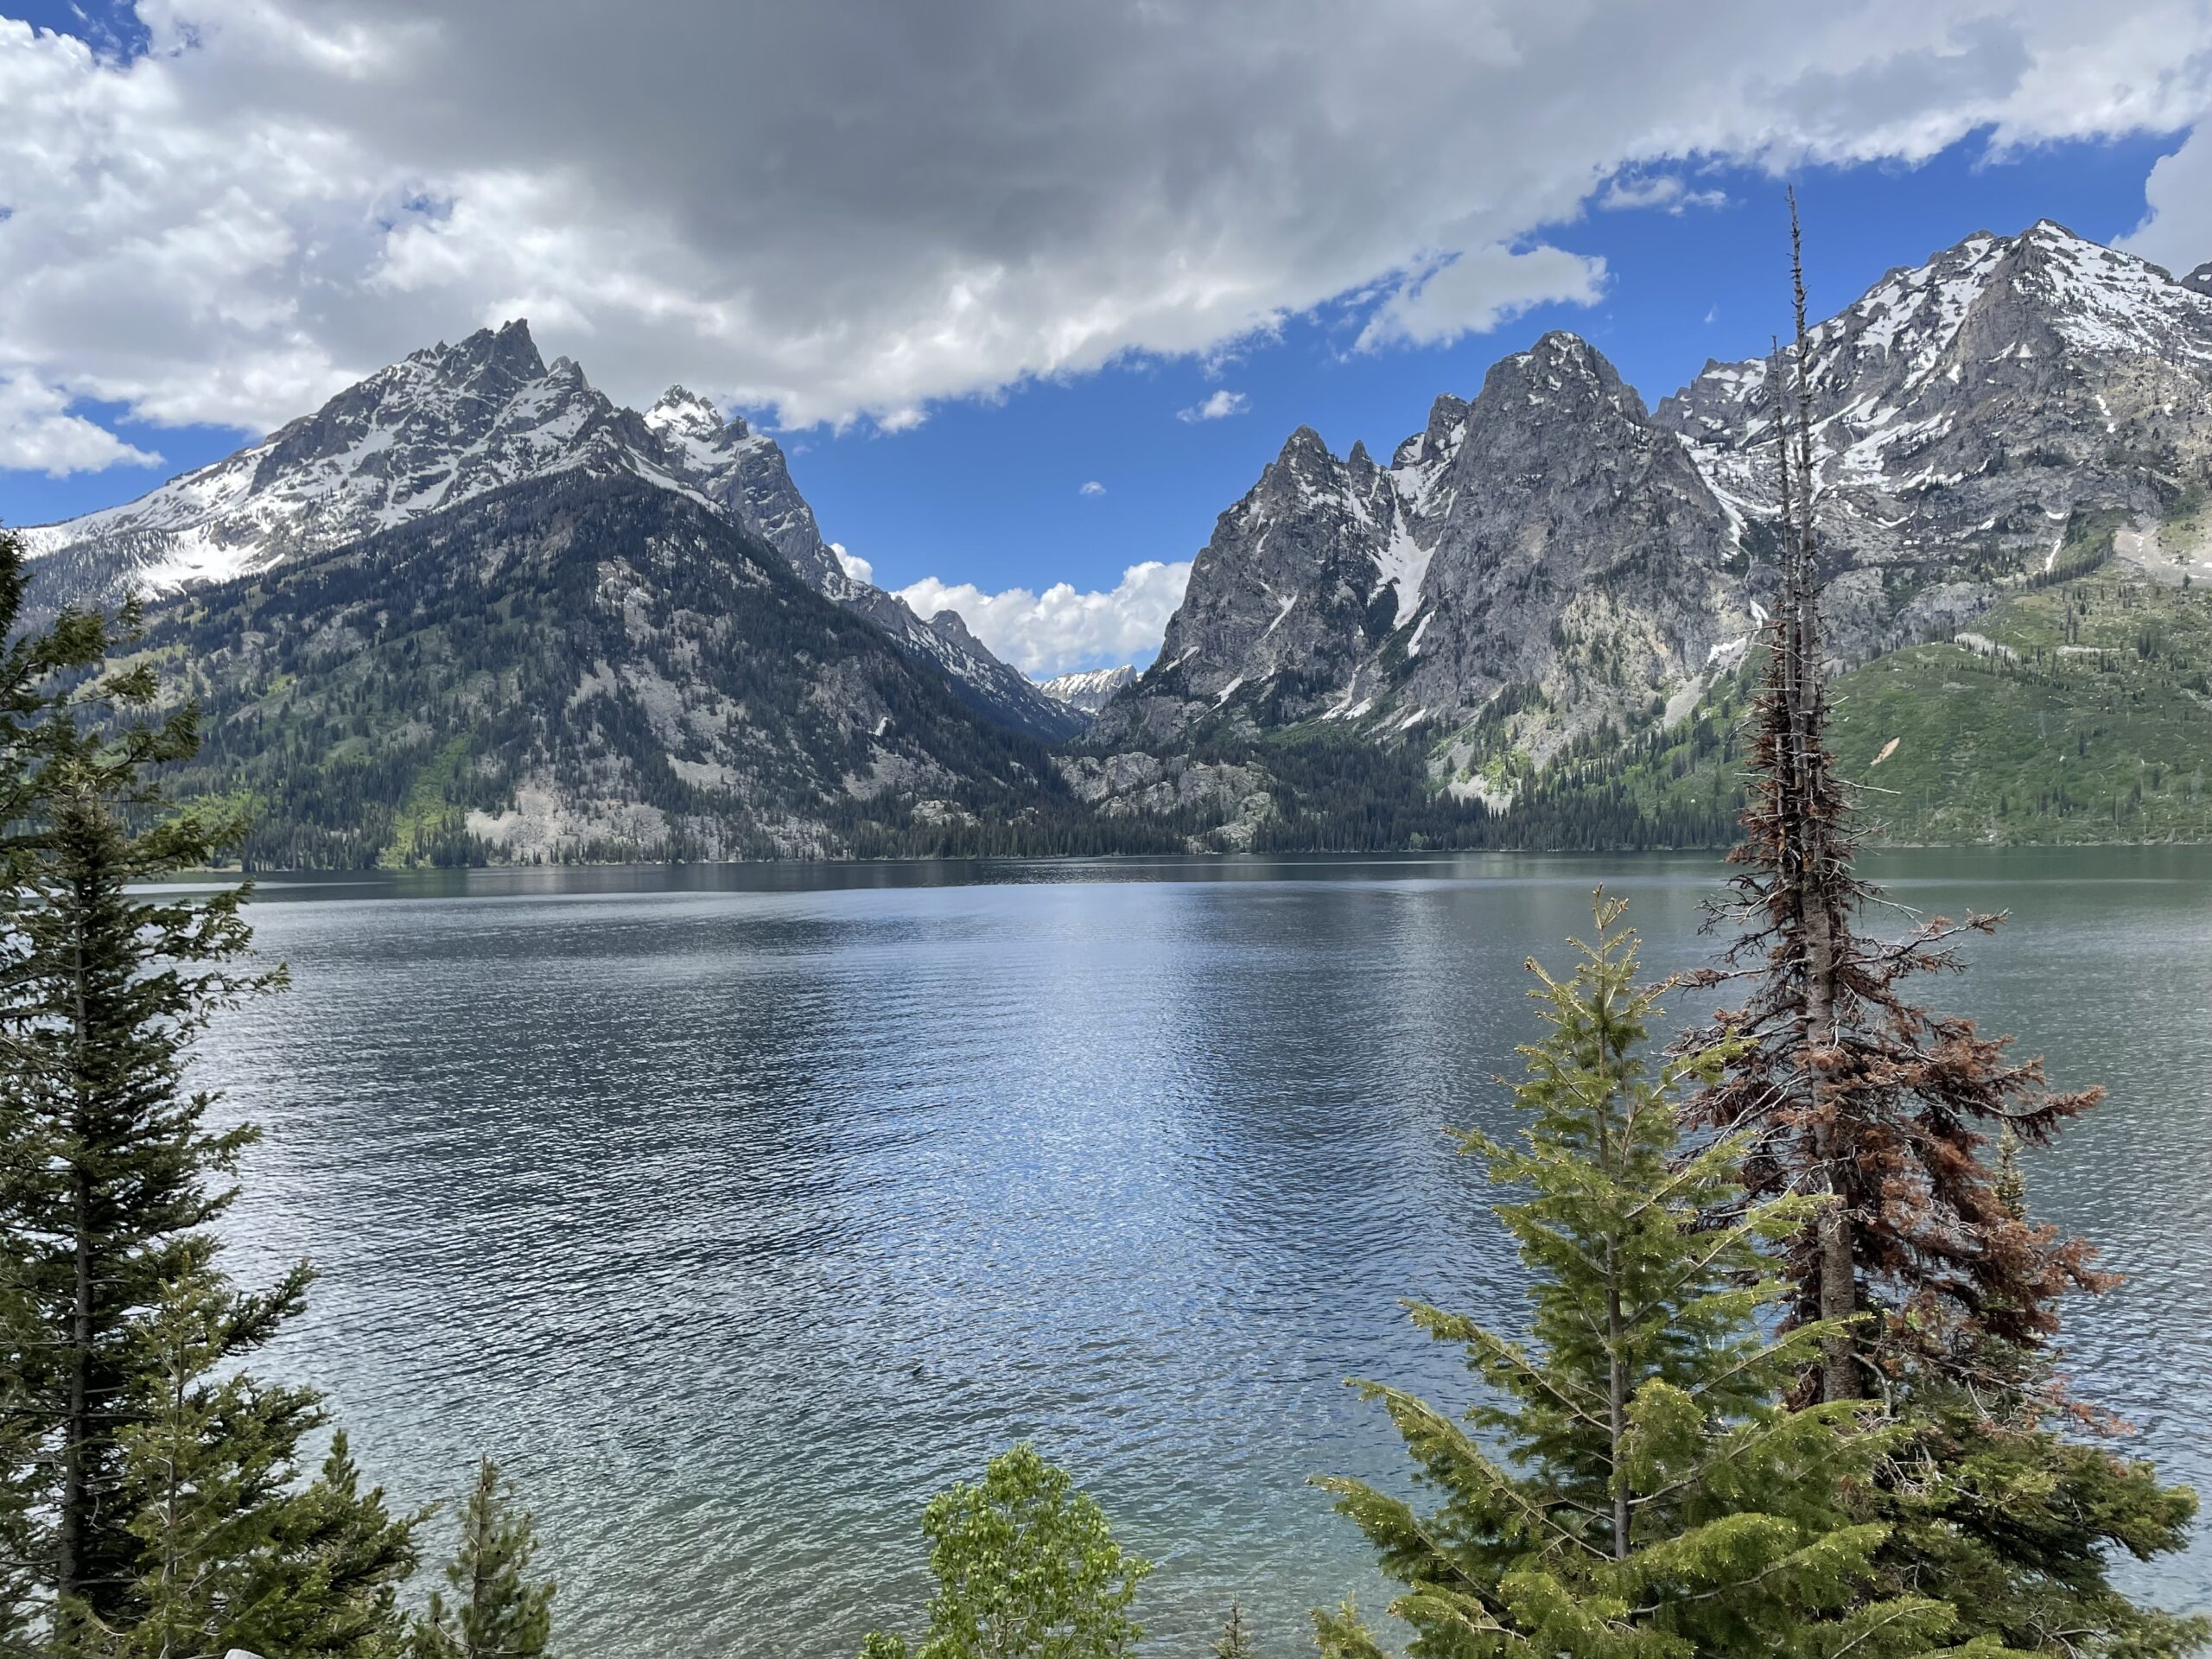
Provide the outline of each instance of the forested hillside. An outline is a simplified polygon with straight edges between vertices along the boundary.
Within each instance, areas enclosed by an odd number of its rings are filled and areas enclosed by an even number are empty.
[[[513,486],[443,514],[224,585],[194,589],[155,611],[141,648],[204,713],[206,746],[176,780],[182,793],[250,803],[255,821],[245,855],[262,867],[358,868],[382,863],[1089,851],[1099,845],[1036,742],[981,719],[948,685],[868,622],[805,587],[772,551],[700,504],[643,482],[576,475]],[[1169,845],[1165,830],[1147,828],[1136,839]]]

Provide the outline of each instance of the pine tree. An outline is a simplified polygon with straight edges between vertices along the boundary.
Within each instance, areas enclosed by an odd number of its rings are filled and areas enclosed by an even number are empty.
[[[35,1322],[24,1382],[31,1409],[51,1420],[54,1433],[53,1547],[55,1596],[110,1624],[122,1613],[136,1556],[118,1437],[149,1327],[166,1287],[207,1273],[216,1245],[209,1228],[232,1201],[229,1190],[210,1190],[207,1177],[232,1172],[252,1132],[206,1127],[211,1097],[183,1089],[186,1048],[215,1011],[279,979],[233,966],[248,945],[240,892],[150,899],[129,892],[130,886],[210,861],[230,826],[174,817],[134,831],[124,815],[143,798],[135,755],[111,765],[88,734],[52,761],[41,791],[49,842],[22,878],[31,896],[16,915],[0,979],[11,1059],[3,1078],[14,1135],[0,1192]],[[234,1355],[260,1345],[300,1304],[309,1274],[302,1266],[263,1297],[239,1297],[226,1329]],[[144,747],[149,760],[175,753],[174,735],[156,731]]]
[[[1128,1612],[1152,1563],[1122,1551],[1096,1499],[1075,1489],[1071,1476],[1024,1443],[989,1460],[982,1482],[960,1484],[934,1497],[925,1510],[923,1527],[939,1590],[928,1604],[928,1630],[918,1648],[918,1659],[1124,1659],[1143,1633]],[[906,1659],[906,1639],[878,1630],[868,1633],[862,1659]]]
[[[1213,1646],[1214,1659],[1255,1659],[1256,1649],[1249,1629],[1243,1619],[1240,1605],[1233,1601],[1229,1617]]]
[[[1794,349],[1774,359],[1767,379],[1777,450],[1783,560],[1751,736],[1751,773],[1732,912],[1743,928],[1723,969],[1689,976],[1706,987],[1748,979],[1749,996],[1685,1046],[1732,1045],[1725,1074],[1694,1102],[1693,1124],[1751,1136],[1744,1179],[1754,1198],[1822,1193],[1832,1200],[1788,1249],[1789,1320],[1831,1332],[1796,1397],[1834,1402],[1879,1389],[1908,1429],[1878,1472],[1869,1509],[1891,1528],[1877,1562],[1892,1586],[1936,1586],[1957,1609],[1960,1637],[2061,1656],[2179,1654],[2205,1637],[2204,1625],[2135,1605],[2111,1587],[2108,1562],[2118,1551],[2147,1558],[2183,1546],[2195,1497],[2158,1484],[2155,1470],[2081,1437],[2113,1427],[2065,1394],[2048,1352],[2063,1294],[2107,1287],[2085,1243],[2030,1218],[2019,1146],[2045,1144],[2102,1092],[2052,1093],[2037,1061],[2018,1061],[1968,1020],[1920,1008],[1904,993],[1913,976],[1959,971],[1958,935],[1992,931],[2001,918],[1971,915],[1961,929],[1935,919],[1894,943],[1868,938],[1859,923],[1879,895],[1856,874],[1852,794],[1829,753],[1810,391],[1815,373],[1793,197]]]
[[[99,671],[131,626],[67,612],[45,632],[16,639],[0,656],[0,780],[8,914],[0,944],[0,1393],[10,1426],[0,1441],[0,1517],[10,1550],[0,1630],[36,1652],[181,1652],[175,1642],[239,1645],[262,1610],[285,1604],[296,1630],[375,1623],[378,1596],[405,1573],[405,1524],[382,1516],[380,1497],[293,1486],[298,1444],[323,1421],[314,1395],[260,1387],[237,1367],[299,1309],[311,1274],[302,1264],[261,1294],[241,1293],[219,1269],[213,1228],[234,1195],[219,1185],[255,1137],[250,1128],[211,1128],[213,1096],[185,1086],[191,1045],[219,1009],[282,982],[282,972],[248,969],[244,887],[207,894],[133,891],[181,868],[208,867],[242,831],[234,816],[178,810],[161,795],[155,772],[194,753],[198,723],[188,704],[162,712],[150,666]],[[351,1505],[353,1527],[386,1537],[386,1567],[344,1568],[306,1514]],[[0,537],[0,627],[14,622],[23,577],[15,543]],[[364,1625],[361,1637],[322,1650],[363,1656],[378,1650]]]
[[[1817,1321],[1770,1337],[1761,1314],[1783,1292],[1765,1252],[1803,1228],[1822,1199],[1796,1194],[1747,1205],[1739,1186],[1740,1136],[1682,1148],[1676,1103],[1685,1086],[1714,1077],[1729,1052],[1709,1049],[1649,1068],[1642,1052],[1661,988],[1637,988],[1636,937],[1619,925],[1624,906],[1598,895],[1595,933],[1572,981],[1555,981],[1532,963],[1550,1033],[1529,1048],[1516,1103],[1529,1119],[1521,1147],[1460,1131],[1463,1150],[1485,1159],[1492,1179],[1529,1194],[1497,1210],[1534,1275],[1531,1341],[1525,1346],[1433,1306],[1413,1305],[1414,1320],[1436,1339],[1464,1345],[1490,1396],[1461,1422],[1404,1391],[1370,1382],[1357,1385],[1385,1405],[1440,1511],[1432,1516],[1353,1479],[1321,1481],[1375,1545],[1384,1573],[1406,1586],[1391,1608],[1416,1631],[1408,1651],[1422,1659],[1478,1656],[1888,1655],[1923,1652],[1950,1625],[1950,1608],[1920,1595],[1871,1592],[1884,1528],[1853,1518],[1851,1503],[1891,1437],[1851,1402],[1789,1412],[1780,1398],[1830,1332]],[[1314,1615],[1325,1654],[1377,1659],[1379,1644],[1350,1611]]]
[[[451,1599],[434,1592],[427,1614],[417,1622],[410,1646],[411,1659],[543,1659],[550,1637],[550,1605],[556,1588],[551,1580],[533,1581],[527,1576],[537,1545],[531,1516],[518,1509],[512,1492],[490,1458],[480,1460],[477,1480],[463,1510],[461,1541],[444,1573]]]
[[[397,1590],[416,1565],[410,1531],[419,1517],[396,1520],[385,1511],[380,1491],[362,1494],[343,1433],[336,1436],[319,1479],[299,1488],[298,1450],[304,1435],[325,1420],[311,1389],[263,1386],[245,1372],[225,1368],[238,1301],[219,1275],[206,1271],[169,1289],[143,1333],[147,1361],[135,1376],[130,1421],[120,1433],[124,1491],[136,1502],[130,1530],[140,1544],[141,1572],[124,1622],[81,1629],[70,1646],[111,1659],[164,1659],[238,1648],[291,1658],[384,1659],[398,1653],[404,1625],[396,1614]]]
[[[1691,978],[1707,988],[1748,980],[1750,996],[1688,1040],[1695,1047],[1728,1040],[1732,1056],[1723,1077],[1699,1097],[1694,1121],[1726,1130],[1751,1130],[1744,1176],[1753,1196],[1815,1192],[1833,1198],[1791,1247],[1792,1318],[1826,1321],[1830,1336],[1805,1393],[1828,1402],[1857,1397],[1904,1362],[1897,1344],[1961,1322],[2014,1342],[2037,1342],[2056,1331],[2057,1299],[2069,1290],[2102,1287],[2082,1241],[2009,1222],[1982,1150],[1994,1125],[2041,1145],[2102,1094],[2050,1092],[2038,1061],[2017,1061],[1970,1021],[1912,1005],[1900,988],[1915,976],[1959,970],[1954,943],[1961,931],[1990,931],[2000,918],[1974,915],[1960,928],[1933,920],[1898,943],[1870,938],[1858,926],[1875,893],[1856,873],[1851,794],[1827,747],[1827,669],[1810,402],[1814,372],[1793,197],[1794,349],[1772,359],[1767,378],[1779,478],[1782,572],[1764,637],[1766,666],[1751,716],[1750,779],[1732,903],[1719,913],[1741,928],[1722,968]]]

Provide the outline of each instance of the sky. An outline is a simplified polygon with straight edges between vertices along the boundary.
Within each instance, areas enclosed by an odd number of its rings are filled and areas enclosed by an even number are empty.
[[[518,315],[617,399],[641,405],[678,380],[778,435],[829,538],[922,610],[952,603],[997,652],[1033,674],[1148,658],[1211,527],[1300,423],[1385,455],[1445,391],[1471,397],[1489,365],[1554,327],[1587,336],[1655,403],[1707,361],[1757,353],[1784,320],[1787,182],[1800,189],[1816,315],[1980,228],[2009,234],[2044,216],[2182,271],[2212,257],[2212,0],[1840,0],[1815,8],[1745,0],[1128,0],[684,3],[580,0],[0,0],[0,523],[40,523],[119,501],[237,448],[411,349]]]

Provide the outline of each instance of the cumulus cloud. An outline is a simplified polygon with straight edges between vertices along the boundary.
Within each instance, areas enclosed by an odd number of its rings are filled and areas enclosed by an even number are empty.
[[[2177,151],[2155,162],[2145,189],[2149,209],[2144,220],[2120,245],[2182,276],[2212,259],[2212,123],[2196,128]]]
[[[1218,388],[1200,403],[1179,410],[1177,419],[1186,423],[1221,419],[1244,412],[1249,405],[1247,394]]]
[[[1038,592],[1018,587],[991,594],[969,583],[949,584],[931,576],[899,590],[899,596],[924,617],[946,608],[958,611],[971,631],[995,654],[1031,676],[1050,676],[1088,667],[1147,660],[1157,652],[1167,621],[1181,600],[1192,570],[1191,563],[1150,561],[1128,567],[1112,590],[1080,592],[1065,582]]]
[[[865,418],[896,430],[937,404],[1141,354],[1211,356],[1323,303],[1352,305],[1367,347],[1443,341],[1545,302],[1586,302],[1602,291],[1603,270],[1544,239],[1622,180],[1665,177],[1711,162],[1917,162],[1979,130],[1997,144],[2185,128],[2212,111],[2212,16],[2199,0],[1847,0],[1814,11],[1756,0],[1709,3],[1372,0],[1355,29],[1321,0],[1112,1],[1077,7],[979,0],[949,9],[873,0],[818,6],[633,0],[617,29],[591,0],[136,0],[147,49],[128,57],[0,18],[0,373],[126,407],[143,420],[268,428],[428,340],[518,315],[626,403],[678,380],[793,426]],[[2168,164],[2147,243],[2190,242],[2188,188],[2202,158]]]
[[[143,466],[157,465],[162,457],[125,443],[92,420],[68,412],[69,399],[64,392],[30,378],[0,376],[0,468],[38,471],[56,477],[126,464]]]
[[[1103,497],[1107,492],[1103,483],[1096,480],[1090,480],[1080,486],[1077,493],[1081,497],[1090,498]]]
[[[847,576],[860,582],[873,583],[874,569],[871,561],[850,554],[842,543],[832,542],[829,544],[831,551]]]

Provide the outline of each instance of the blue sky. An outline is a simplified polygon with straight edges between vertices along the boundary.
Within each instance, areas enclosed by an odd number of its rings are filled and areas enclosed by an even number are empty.
[[[1438,392],[1472,395],[1490,364],[1554,327],[1590,337],[1651,402],[1683,384],[1707,359],[1757,353],[1785,321],[1784,171],[1796,179],[1805,214],[1815,314],[1833,313],[1895,265],[1913,264],[1979,228],[2009,234],[2046,215],[2101,241],[2120,238],[2145,220],[2152,168],[2183,147],[2190,130],[2151,117],[2123,135],[2024,141],[2020,118],[2004,115],[1920,156],[1908,140],[1849,137],[1827,146],[1876,154],[1856,162],[1802,155],[1788,167],[1714,162],[1708,154],[1624,162],[1615,179],[1667,179],[1701,203],[1606,208],[1588,181],[1541,207],[1485,221],[1504,246],[1601,258],[1605,276],[1594,304],[1548,301],[1442,345],[1356,346],[1386,270],[1349,297],[1292,308],[1275,332],[1246,334],[1219,354],[1182,346],[1235,330],[1157,320],[1055,372],[1034,346],[914,380],[907,427],[819,367],[791,369],[781,396],[845,417],[781,429],[794,474],[830,537],[871,565],[875,581],[894,589],[930,578],[948,588],[1110,590],[1131,564],[1188,560],[1296,425],[1312,424],[1339,454],[1360,439],[1379,455],[1421,423]],[[95,353],[100,314],[92,309],[91,338],[51,347],[44,372],[77,414],[162,461],[66,474],[0,468],[0,522],[37,523],[132,498],[168,477],[233,450],[249,435],[231,425],[175,419],[205,406],[251,410],[277,420],[314,406],[307,393],[199,399],[149,373],[139,405],[84,396],[84,383],[137,386],[125,373],[76,374],[71,352]],[[531,321],[543,350],[575,353],[597,384],[635,401],[663,374],[714,390],[720,370],[707,345],[691,369],[683,339],[614,334],[547,285],[554,296]],[[462,293],[417,288],[401,304],[385,291],[359,334],[387,356],[478,327],[519,282],[496,275]],[[41,0],[0,0],[0,12],[90,38],[109,54],[142,51],[148,37],[130,9],[104,5],[93,16]],[[1481,181],[1491,162],[1439,154],[1430,164]],[[980,223],[998,232],[1007,198],[979,189]],[[356,372],[379,361],[351,339],[327,353]],[[1224,419],[1178,418],[1220,393],[1237,406]],[[1050,666],[1087,665],[1127,653],[1112,643]],[[285,279],[312,299],[311,278],[295,256]],[[1047,303],[1077,310],[1096,297],[1054,290]],[[1373,188],[1354,174],[1328,188],[1342,194]],[[1060,233],[1046,198],[1039,237]],[[9,365],[4,310],[0,309],[0,374]],[[747,411],[773,430],[774,407]],[[0,219],[0,276],[11,228]],[[1949,92],[1946,109],[1981,107]],[[0,208],[16,187],[0,174]],[[210,375],[226,371],[214,342]]]

